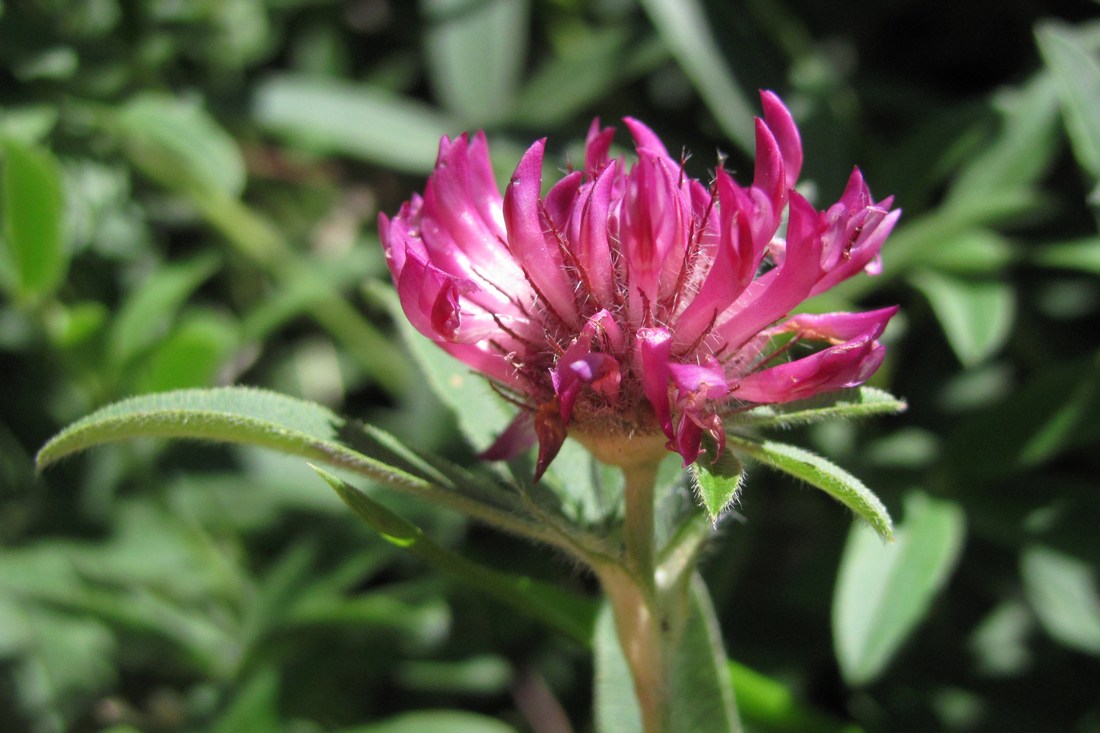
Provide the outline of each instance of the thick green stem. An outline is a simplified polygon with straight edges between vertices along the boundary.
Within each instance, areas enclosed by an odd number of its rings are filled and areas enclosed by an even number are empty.
[[[658,464],[645,464],[638,466],[623,467],[625,508],[624,527],[624,550],[628,567],[636,573],[642,586],[653,596],[655,585],[655,528],[654,517],[655,487]]]
[[[645,733],[666,733],[668,724],[669,666],[666,645],[669,623],[663,614],[656,587],[655,570],[654,496],[658,462],[646,462],[623,467],[625,481],[624,564],[597,568],[602,584],[613,610],[618,638],[632,675]]]

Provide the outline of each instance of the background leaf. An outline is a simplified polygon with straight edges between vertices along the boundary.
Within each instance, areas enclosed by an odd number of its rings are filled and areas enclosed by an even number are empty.
[[[879,676],[928,611],[931,603],[950,575],[959,557],[965,531],[964,515],[958,506],[950,502],[932,499],[923,494],[913,493],[906,498],[904,521],[897,529],[894,543],[884,546],[870,531],[858,524],[853,526],[842,559],[834,597],[833,630],[837,658],[846,681],[855,687],[869,684]]]
[[[529,2],[525,0],[491,0],[472,4],[463,0],[421,0],[420,5],[428,26],[424,43],[431,81],[443,105],[471,126],[478,126],[501,117],[508,112],[524,65],[528,31]]]
[[[63,281],[68,264],[68,253],[63,242],[61,181],[58,163],[48,151],[9,139],[3,139],[3,173],[0,183],[4,237],[15,273],[15,282],[11,283],[22,296],[48,297]]]
[[[1045,546],[1035,545],[1027,548],[1021,556],[1021,572],[1028,600],[1043,626],[1051,636],[1070,647],[1094,655],[1100,655],[1100,596],[1095,568],[1087,562]]]
[[[911,280],[926,296],[958,358],[967,366],[975,365],[995,354],[1005,343],[1010,333],[1015,313],[1015,294],[1010,286],[999,280],[965,280],[926,270],[913,275]]]
[[[434,165],[440,139],[444,135],[456,135],[462,128],[442,114],[420,103],[365,85],[291,75],[279,75],[268,79],[257,87],[253,103],[253,115],[263,127],[315,152],[343,154],[386,165],[405,171],[424,174]]]

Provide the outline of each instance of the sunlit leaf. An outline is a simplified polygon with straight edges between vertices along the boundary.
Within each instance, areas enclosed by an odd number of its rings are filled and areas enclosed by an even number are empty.
[[[188,185],[215,190],[233,196],[239,195],[244,188],[246,177],[244,161],[234,139],[210,116],[200,107],[166,95],[142,94],[130,100],[119,109],[115,121],[132,153],[145,162]]]
[[[1100,276],[1100,238],[1096,237],[1091,238],[1042,246],[1036,249],[1032,256],[1033,261],[1044,266],[1074,270]]]
[[[1094,180],[1100,178],[1100,64],[1066,27],[1053,23],[1046,23],[1039,27],[1036,34],[1040,50],[1057,83],[1065,124],[1077,161]]]
[[[992,103],[1001,118],[1001,123],[993,138],[984,145],[979,154],[969,159],[953,180],[948,197],[952,210],[964,209],[990,192],[1025,189],[1035,182],[1050,165],[1058,148],[1058,100],[1056,87],[1049,75],[1040,73],[1025,85],[1002,89],[992,96]]]
[[[516,86],[524,67],[528,30],[529,0],[490,0],[486,2],[470,3],[465,0],[421,0],[420,5],[427,22],[424,46],[432,85],[443,104],[469,124],[478,125],[502,116],[510,107]]]
[[[781,682],[735,661],[729,661],[728,666],[731,683],[734,689],[740,714],[751,730],[780,731],[787,733],[859,733],[862,729],[853,724],[847,724],[809,707],[799,700],[792,690]]]
[[[933,600],[950,575],[959,557],[965,532],[965,518],[960,507],[951,502],[932,499],[923,494],[915,493],[906,497],[904,522],[896,529],[895,542],[885,546],[864,525],[853,525],[842,559],[833,603],[833,629],[836,654],[845,680],[854,687],[870,683],[883,671],[926,614]]]
[[[140,391],[149,392],[208,386],[217,381],[217,376],[239,344],[238,329],[235,323],[223,313],[195,310],[185,315],[163,342],[156,347],[142,365],[139,386]]]
[[[954,351],[964,365],[970,366],[980,363],[1000,350],[1010,335],[1015,316],[1015,293],[1012,285],[1002,279],[963,279],[923,269],[910,277],[911,282],[923,292],[941,324]]]
[[[1021,556],[1021,572],[1027,597],[1039,620],[1048,633],[1060,642],[1077,650],[1100,656],[1100,594],[1096,569],[1092,564],[1046,546],[1034,545],[1025,549]]]
[[[379,722],[353,728],[338,729],[335,733],[516,733],[514,728],[496,719],[482,715],[463,711],[451,710],[433,710],[404,713]]]
[[[739,451],[772,468],[815,486],[849,508],[865,521],[885,540],[893,540],[893,526],[888,511],[876,495],[857,478],[822,457],[801,448],[776,441],[755,439],[733,434],[727,436],[731,449]]]
[[[187,261],[162,265],[140,284],[123,302],[111,323],[108,339],[108,357],[113,369],[125,368],[133,358],[153,345],[157,339],[165,335],[180,308],[197,289],[217,271],[220,261],[216,255],[204,254]]]
[[[610,28],[582,32],[578,30],[570,35],[570,43],[560,54],[536,69],[519,91],[511,116],[520,123],[543,126],[560,124],[574,117],[587,107],[593,105],[619,85],[654,68],[668,57],[668,50],[656,36],[637,41],[626,29]]]
[[[59,164],[48,151],[9,138],[2,141],[2,176],[0,180],[0,216],[3,220],[3,233],[15,274],[14,286],[21,295],[41,297],[50,295],[63,281],[68,265],[68,254],[62,235],[62,199]]]
[[[269,78],[258,85],[254,97],[253,114],[262,126],[307,148],[318,152],[352,156],[414,173],[427,173],[434,165],[440,139],[444,135],[456,135],[462,127],[418,102],[365,85],[302,76],[282,75]]]

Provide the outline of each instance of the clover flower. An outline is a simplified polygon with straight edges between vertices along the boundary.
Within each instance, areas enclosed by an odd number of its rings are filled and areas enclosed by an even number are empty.
[[[634,161],[609,156],[614,131],[594,121],[588,133],[583,170],[572,170],[541,196],[545,139],[535,142],[522,157],[503,196],[494,180],[484,133],[442,140],[436,165],[422,196],[414,195],[392,219],[380,215],[380,235],[402,307],[415,329],[488,379],[521,408],[518,417],[486,455],[505,458],[539,441],[536,479],[546,468],[569,433],[591,446],[607,438],[633,440],[657,437],[688,464],[699,458],[707,434],[721,451],[725,443],[723,420],[755,405],[787,402],[864,383],[881,364],[885,349],[878,339],[896,309],[789,316],[803,301],[860,272],[878,273],[880,248],[899,217],[890,198],[875,203],[858,169],[854,170],[839,201],[820,212],[793,189],[802,165],[802,143],[791,115],[775,94],[762,92],[763,119],[757,119],[755,170],[752,185],[740,187],[720,165],[709,185],[688,176],[653,131],[634,118],[624,120],[635,147]],[[787,211],[785,235],[778,234]]]

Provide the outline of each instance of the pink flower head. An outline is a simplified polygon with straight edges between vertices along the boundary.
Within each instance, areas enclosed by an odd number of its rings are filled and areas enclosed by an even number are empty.
[[[636,148],[633,162],[608,157],[613,131],[594,122],[588,135],[584,169],[568,173],[542,196],[544,140],[533,143],[519,163],[503,196],[494,180],[484,133],[441,140],[438,161],[423,196],[413,196],[392,219],[380,215],[381,238],[404,312],[418,330],[454,356],[492,380],[524,410],[488,454],[502,458],[539,441],[538,476],[545,470],[567,436],[665,434],[668,448],[682,455],[685,465],[699,458],[704,434],[724,446],[723,418],[754,404],[781,403],[864,383],[882,362],[885,350],[878,340],[896,307],[861,313],[789,316],[802,301],[860,272],[877,273],[880,247],[900,216],[889,198],[876,203],[856,169],[839,201],[821,212],[793,190],[803,160],[799,133],[787,109],[773,92],[762,92],[764,118],[756,120],[756,157],[753,184],[742,188],[719,166],[710,186],[689,177],[651,130],[635,119],[624,120]],[[808,342],[823,344],[819,351],[801,353]],[[786,236],[776,236],[787,210]]]

